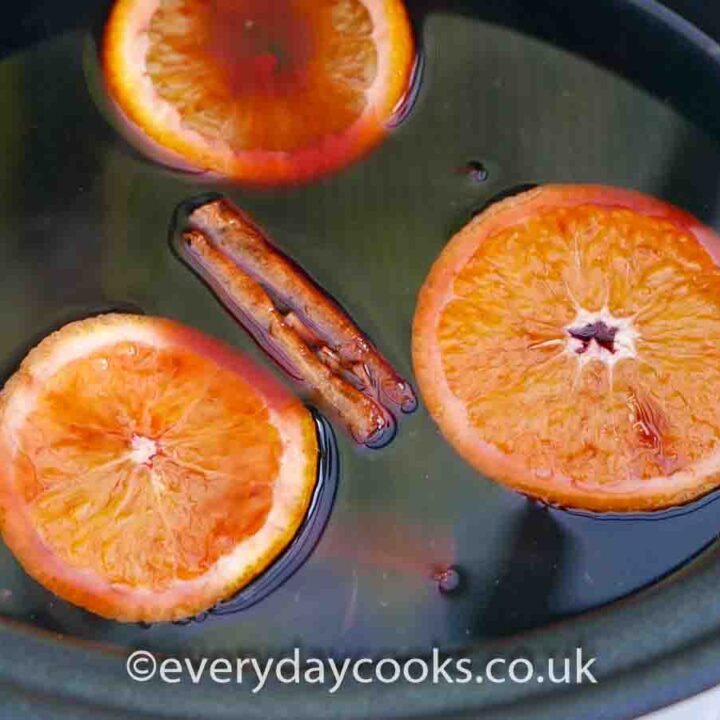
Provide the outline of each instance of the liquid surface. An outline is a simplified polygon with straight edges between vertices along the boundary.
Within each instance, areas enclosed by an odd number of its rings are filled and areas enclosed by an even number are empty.
[[[330,525],[307,564],[276,592],[247,611],[185,626],[126,627],[91,616],[54,598],[26,576],[5,548],[0,549],[0,615],[70,636],[163,650],[280,653],[297,646],[353,653],[457,648],[535,627],[619,599],[673,572],[713,541],[720,526],[720,502],[704,502],[675,513],[615,520],[539,507],[479,477],[446,445],[421,407],[392,446],[380,453],[361,453],[339,435],[342,479]],[[444,243],[477,209],[506,188],[530,182],[570,181],[632,186],[687,208],[702,220],[719,228],[720,143],[698,125],[705,117],[681,115],[662,98],[681,96],[688,81],[664,68],[656,96],[605,67],[505,25],[533,15],[526,3],[509,1],[502,20],[474,17],[471,3],[461,4],[465,14],[447,11],[417,16],[426,55],[424,81],[414,110],[375,154],[337,177],[306,188],[265,193],[218,187],[263,223],[280,244],[353,314],[399,371],[409,376],[410,323],[418,290]],[[181,200],[209,188],[197,178],[170,173],[141,159],[109,128],[88,92],[82,60],[88,31],[58,36],[0,62],[0,154],[0,226],[2,367],[10,371],[24,351],[52,326],[104,303],[120,301],[194,325],[266,360],[201,284],[169,253],[166,238],[171,213]],[[438,592],[437,571],[453,565],[463,580],[451,593]],[[481,162],[490,175],[482,184],[456,170],[471,161]],[[653,65],[674,49],[644,38],[653,50]]]

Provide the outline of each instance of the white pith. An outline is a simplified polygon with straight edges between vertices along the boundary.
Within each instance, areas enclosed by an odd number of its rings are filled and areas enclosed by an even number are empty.
[[[631,318],[615,317],[606,306],[598,311],[589,311],[579,306],[575,320],[564,328],[568,334],[566,341],[565,352],[575,358],[581,367],[596,359],[611,368],[623,359],[629,359],[637,357],[637,342],[640,338],[640,334],[634,326]],[[602,321],[606,326],[617,330],[614,340],[614,353],[593,340],[587,343],[570,335],[570,330],[582,328]]]
[[[131,450],[130,457],[131,461],[137,464],[142,465],[149,463],[158,452],[158,444],[153,439],[138,435],[133,435],[131,442]]]

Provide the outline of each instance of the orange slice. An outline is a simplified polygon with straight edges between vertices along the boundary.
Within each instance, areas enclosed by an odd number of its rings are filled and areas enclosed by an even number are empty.
[[[305,516],[316,478],[317,448],[313,419],[300,402],[246,359],[215,340],[168,320],[135,316],[109,315],[72,323],[39,343],[4,388],[0,402],[0,504],[3,539],[29,574],[59,596],[100,615],[122,621],[165,621],[185,618],[217,604],[264,570],[289,543]]]
[[[715,399],[720,393],[720,237],[687,213],[637,192],[593,186],[546,186],[500,202],[477,217],[449,243],[434,266],[420,294],[414,323],[413,354],[420,390],[432,415],[451,444],[478,470],[522,492],[552,503],[595,510],[652,510],[684,503],[720,486],[720,407]]]
[[[106,28],[102,57],[108,89],[136,137],[144,138],[147,151],[164,161],[189,165],[253,183],[268,184],[301,181],[339,169],[373,148],[385,136],[389,122],[409,89],[415,58],[413,32],[402,0],[129,0],[116,0]]]

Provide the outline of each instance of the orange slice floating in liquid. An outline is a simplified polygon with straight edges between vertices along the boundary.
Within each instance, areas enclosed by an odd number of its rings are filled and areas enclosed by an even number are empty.
[[[304,519],[316,481],[317,443],[312,417],[299,401],[247,359],[201,333],[167,320],[134,316],[109,315],[70,324],[41,342],[28,356],[3,391],[0,402],[0,503],[3,539],[29,574],[61,597],[98,614],[122,621],[161,621],[187,618],[224,600],[264,570],[290,542]]]
[[[449,243],[435,264],[421,292],[414,322],[413,354],[420,390],[430,411],[447,439],[478,470],[524,493],[557,504],[595,510],[652,510],[685,503],[720,486],[720,306],[720,237],[684,211],[637,192],[594,186],[545,186],[497,203],[476,218]]]
[[[257,185],[304,181],[336,170],[361,157],[381,141],[396,110],[409,90],[415,59],[413,33],[402,0],[134,0],[116,0],[106,28],[102,55],[105,78],[112,98],[146,149],[160,160],[212,171]]]

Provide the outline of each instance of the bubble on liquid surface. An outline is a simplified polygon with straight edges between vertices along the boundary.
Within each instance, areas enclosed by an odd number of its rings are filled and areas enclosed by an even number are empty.
[[[436,582],[439,591],[445,595],[453,594],[461,589],[463,582],[463,578],[457,566],[451,566],[439,570],[434,573],[433,578]]]

